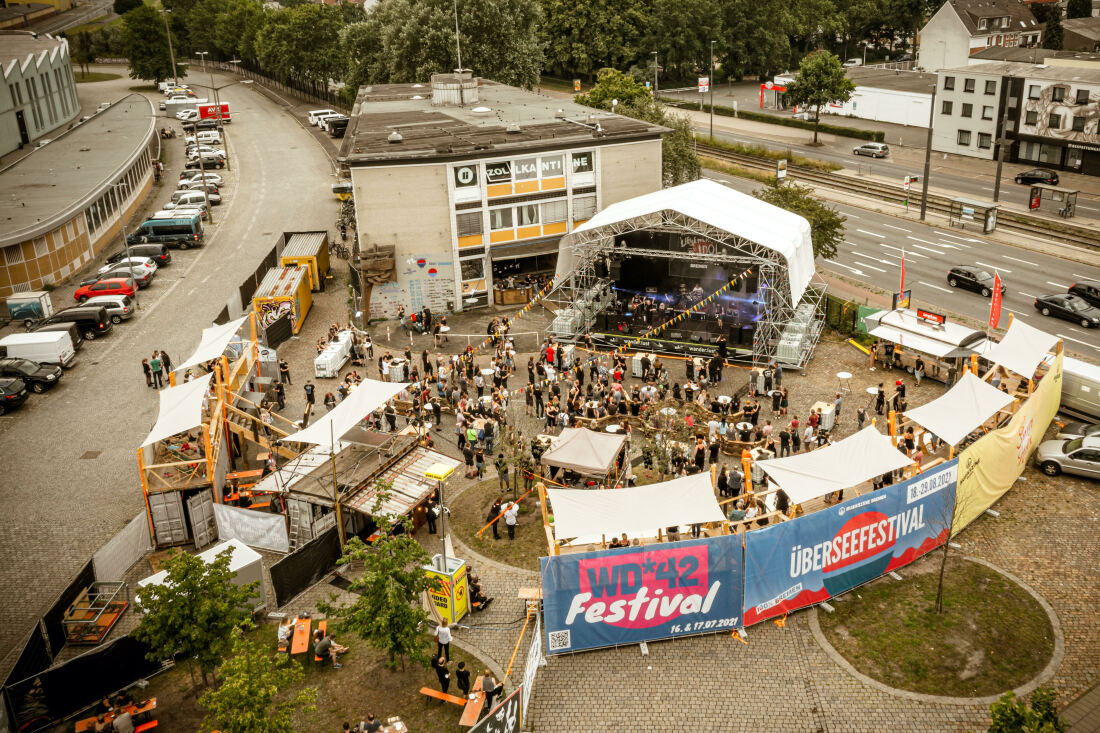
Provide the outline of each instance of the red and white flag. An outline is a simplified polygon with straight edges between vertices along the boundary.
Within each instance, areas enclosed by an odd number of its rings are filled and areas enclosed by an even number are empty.
[[[1002,285],[1001,281],[999,277],[999,273],[995,273],[995,277],[989,318],[989,325],[991,329],[997,329],[1001,315],[1002,297],[1001,291]]]
[[[900,277],[899,297],[904,298],[905,284],[905,272],[904,249],[901,256]]]

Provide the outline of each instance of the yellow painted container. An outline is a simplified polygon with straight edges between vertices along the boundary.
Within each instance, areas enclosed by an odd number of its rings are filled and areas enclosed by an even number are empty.
[[[324,291],[326,277],[330,268],[330,260],[328,236],[327,231],[308,231],[306,232],[288,232],[283,234],[284,245],[280,258],[280,265],[286,267],[303,266],[307,268],[310,282],[310,289],[314,292]]]
[[[256,313],[258,325],[265,330],[281,318],[289,315],[293,333],[298,335],[312,305],[312,298],[308,268],[303,266],[273,268],[268,271],[252,299],[253,308]]]

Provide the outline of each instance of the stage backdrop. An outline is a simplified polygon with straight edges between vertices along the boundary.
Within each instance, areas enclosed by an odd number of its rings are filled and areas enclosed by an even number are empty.
[[[946,541],[953,516],[958,460],[947,462],[906,481],[798,518],[746,533],[745,546],[744,625],[748,625],[828,599],[912,561]]]
[[[1048,372],[1005,427],[986,434],[959,454],[958,508],[953,531],[958,532],[989,508],[1015,484],[1033,453],[1043,438],[1060,405],[1063,374],[1063,354],[1057,354]]]
[[[541,558],[546,653],[553,654],[723,630],[740,626],[742,571],[741,538],[735,534],[718,537]]]

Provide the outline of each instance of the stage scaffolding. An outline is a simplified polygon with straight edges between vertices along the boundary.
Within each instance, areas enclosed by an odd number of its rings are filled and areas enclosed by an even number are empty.
[[[774,358],[789,365],[801,367],[808,361],[820,336],[824,320],[823,304],[826,287],[822,281],[810,282],[798,303],[792,302],[787,263],[779,252],[674,210],[667,209],[566,236],[563,245],[571,251],[573,268],[546,297],[547,304],[557,313],[550,330],[558,341],[577,343],[590,333],[597,314],[608,305],[612,280],[599,272],[608,272],[612,262],[626,255],[633,257],[686,260],[726,265],[741,270],[752,267],[762,286],[764,311],[754,330],[752,364],[765,364]],[[716,244],[714,251],[675,251],[625,246],[618,237],[640,231],[690,236]]]

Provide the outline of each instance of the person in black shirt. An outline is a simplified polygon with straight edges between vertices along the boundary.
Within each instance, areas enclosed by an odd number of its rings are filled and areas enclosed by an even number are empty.
[[[468,697],[470,692],[470,675],[469,671],[466,667],[465,662],[459,662],[457,666],[455,675],[458,688],[461,690],[464,696]]]
[[[720,496],[725,497],[729,496],[729,475],[726,467],[722,466],[716,481],[718,491]]]
[[[442,693],[448,693],[450,682],[450,675],[445,658],[442,654],[436,657],[432,657],[431,666],[436,671]]]

